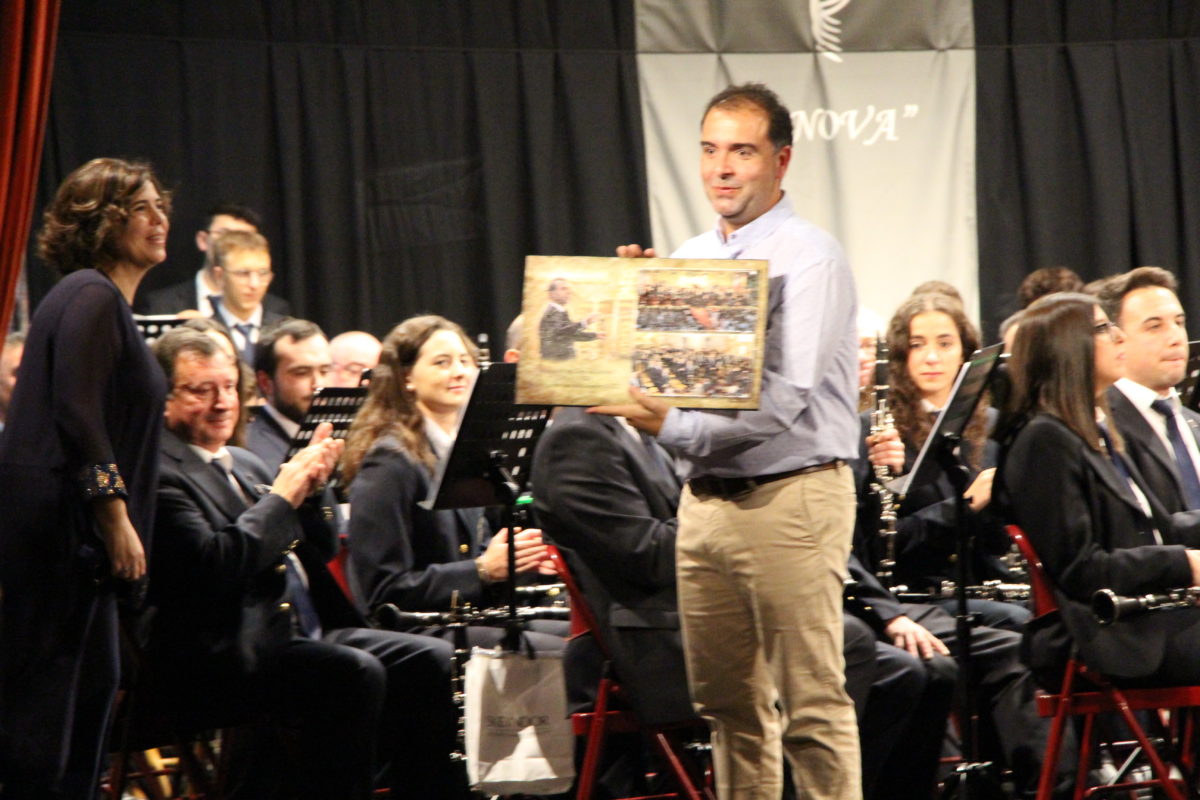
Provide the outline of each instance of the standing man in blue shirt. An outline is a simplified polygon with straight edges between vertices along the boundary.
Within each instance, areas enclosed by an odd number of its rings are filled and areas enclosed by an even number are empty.
[[[844,689],[841,607],[855,512],[853,478],[846,464],[857,449],[857,375],[856,296],[853,278],[841,247],[831,236],[795,214],[781,187],[792,154],[791,116],[774,93],[759,83],[727,88],[710,101],[701,122],[700,171],[708,199],[719,216],[716,229],[687,241],[672,257],[769,260],[769,304],[760,409],[749,412],[681,410],[631,389],[637,404],[597,407],[593,411],[624,416],[682,458],[688,482],[680,504],[677,549],[678,590],[690,686],[696,707],[712,726],[719,797],[743,800],[774,800],[782,794],[782,751],[790,758],[800,797],[845,800],[861,797],[858,739],[852,702]],[[616,249],[619,256],[654,256],[654,251],[630,244]]]

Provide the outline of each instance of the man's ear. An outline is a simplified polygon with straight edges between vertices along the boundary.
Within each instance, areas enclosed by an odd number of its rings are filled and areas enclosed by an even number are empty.
[[[269,401],[274,397],[273,386],[273,381],[269,374],[262,370],[256,370],[255,374],[256,382],[260,395]]]
[[[195,240],[198,250],[206,252],[208,251],[209,238],[209,234],[207,230],[198,230],[195,235]]]

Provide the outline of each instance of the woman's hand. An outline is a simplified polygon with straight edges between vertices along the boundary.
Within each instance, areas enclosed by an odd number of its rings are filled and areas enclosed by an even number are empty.
[[[980,472],[964,494],[972,511],[979,512],[990,503],[993,481],[995,473],[995,468],[989,468]]]
[[[127,507],[124,499],[119,497],[101,497],[93,501],[93,509],[110,562],[113,576],[119,579],[130,581],[138,580],[146,574],[146,559],[142,543],[128,516]]]
[[[886,466],[895,474],[900,474],[904,467],[905,459],[905,450],[904,445],[897,430],[892,427],[880,433],[867,437],[868,451],[868,457],[873,466]]]
[[[544,565],[550,563],[546,547],[542,541],[540,529],[529,528],[518,530],[515,537],[516,549],[516,570],[518,574],[536,570],[545,574]],[[481,559],[490,582],[498,582],[508,579],[508,529],[502,529],[490,541]]]

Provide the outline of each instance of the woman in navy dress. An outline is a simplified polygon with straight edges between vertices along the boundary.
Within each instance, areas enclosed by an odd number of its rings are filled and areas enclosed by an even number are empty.
[[[141,279],[166,256],[169,198],[148,165],[103,158],[88,162],[68,176],[48,208],[38,240],[39,255],[63,276],[35,312],[0,448],[0,577],[3,593],[3,625],[0,629],[0,774],[4,797],[91,797],[95,791],[119,675],[117,592],[136,594],[145,573],[157,477],[158,440],[167,386],[137,328],[129,308]]]

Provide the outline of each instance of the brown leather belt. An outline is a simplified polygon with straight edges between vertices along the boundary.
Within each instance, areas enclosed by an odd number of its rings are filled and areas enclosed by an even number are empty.
[[[724,498],[731,498],[751,491],[758,486],[795,476],[809,474],[837,468],[845,464],[839,459],[820,464],[803,467],[798,469],[746,478],[730,478],[711,476],[700,476],[688,480],[688,485],[694,495],[706,495]]]

